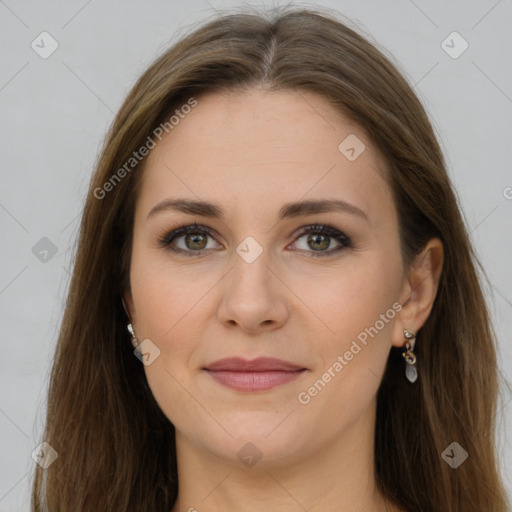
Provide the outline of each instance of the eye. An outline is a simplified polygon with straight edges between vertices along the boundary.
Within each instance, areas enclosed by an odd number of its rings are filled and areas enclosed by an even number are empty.
[[[332,226],[315,224],[302,228],[299,232],[295,234],[296,240],[293,245],[299,245],[298,249],[307,253],[311,256],[324,256],[339,252],[348,247],[353,246],[350,238],[340,231]],[[198,225],[196,223],[193,225],[186,225],[178,227],[163,237],[159,239],[159,245],[174,252],[184,254],[188,256],[199,256],[208,250],[217,250],[220,246],[215,248],[215,241],[209,243],[208,237],[213,240],[214,231],[206,226]],[[333,240],[338,245],[332,249]],[[300,242],[304,237],[305,241],[301,243]]]
[[[216,248],[209,244],[208,237],[212,238],[213,232],[210,228],[196,224],[192,225],[180,226],[159,240],[160,246],[165,247],[175,252],[184,253],[188,255],[201,255],[203,251]]]
[[[310,255],[315,257],[328,255],[339,252],[348,247],[352,246],[351,239],[342,232],[332,226],[315,224],[301,229],[297,235],[298,241],[292,245],[302,245],[302,247],[298,247],[299,250],[308,252]],[[332,248],[333,241],[337,243],[337,247]],[[299,243],[301,239],[305,239],[303,243]]]

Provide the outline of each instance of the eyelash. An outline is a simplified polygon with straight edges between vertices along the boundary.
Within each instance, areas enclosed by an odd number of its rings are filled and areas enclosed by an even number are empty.
[[[332,226],[325,224],[314,224],[301,228],[295,236],[297,239],[308,234],[313,233],[327,236],[336,240],[340,245],[340,247],[326,251],[305,251],[313,257],[322,257],[338,253],[347,248],[353,247],[351,239],[342,232]],[[184,254],[191,257],[196,256],[201,256],[210,249],[197,250],[197,251],[172,248],[171,243],[181,236],[189,234],[200,234],[209,236],[214,238],[214,231],[206,226],[195,224],[191,225],[183,225],[178,227],[159,239],[159,246],[165,248],[174,252]]]

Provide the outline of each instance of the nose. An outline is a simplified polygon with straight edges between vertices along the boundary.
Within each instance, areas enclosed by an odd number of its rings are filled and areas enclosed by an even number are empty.
[[[280,328],[287,320],[289,313],[289,304],[286,287],[277,275],[264,251],[255,261],[248,263],[236,254],[234,258],[234,267],[223,280],[222,298],[219,304],[217,315],[220,322],[230,328],[237,326],[248,334],[256,334],[262,331],[270,331]]]

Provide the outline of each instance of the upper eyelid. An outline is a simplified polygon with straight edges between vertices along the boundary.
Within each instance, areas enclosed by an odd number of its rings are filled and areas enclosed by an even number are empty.
[[[216,239],[217,231],[211,227],[195,223],[193,224],[188,224],[176,227],[170,231],[160,239],[163,245],[170,245],[176,240],[190,233],[198,232]],[[337,228],[326,223],[317,223],[319,222],[305,225],[298,228],[293,232],[294,241],[310,233],[310,232],[321,231],[327,232],[327,236],[329,236],[334,239],[339,238],[346,239],[348,246],[352,242],[351,237],[347,236],[344,232]],[[176,249],[179,251],[200,253],[209,249],[203,249],[195,251],[179,249]],[[319,253],[325,252],[327,255],[328,251],[315,251]],[[331,234],[328,233],[329,231],[334,232]],[[340,240],[335,240],[340,244]]]

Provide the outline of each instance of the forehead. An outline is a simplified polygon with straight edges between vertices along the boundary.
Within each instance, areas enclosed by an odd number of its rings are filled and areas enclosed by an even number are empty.
[[[324,97],[305,91],[282,91],[253,90],[208,93],[196,97],[197,105],[180,116],[179,120],[150,153],[146,159],[139,204],[147,212],[157,202],[168,197],[200,198],[236,207],[239,213],[245,208],[255,213],[258,205],[278,209],[286,202],[312,198],[340,196],[343,200],[352,202],[370,214],[380,215],[379,208],[390,201],[390,190],[384,178],[386,170],[384,161],[372,144],[363,129],[343,116]]]

